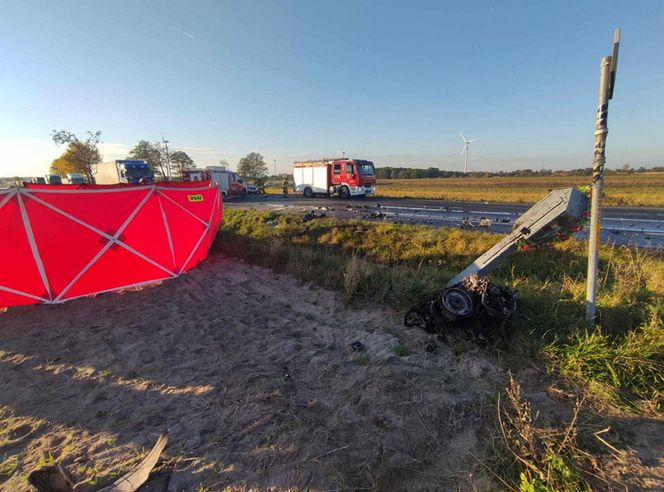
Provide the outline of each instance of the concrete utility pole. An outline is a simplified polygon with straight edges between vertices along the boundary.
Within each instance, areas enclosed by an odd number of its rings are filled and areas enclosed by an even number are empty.
[[[164,143],[166,152],[167,162],[167,180],[171,181],[171,168],[170,157],[168,149],[168,145],[169,141],[164,139],[163,134],[162,135],[162,142]]]
[[[605,145],[608,132],[607,120],[608,116],[608,103],[613,95],[620,37],[620,30],[616,29],[614,33],[614,40],[613,55],[602,58],[600,66],[600,83],[595,135],[595,145],[593,163],[591,209],[588,249],[588,262],[586,304],[586,321],[590,326],[594,326],[596,318],[596,296],[597,286],[598,252],[600,240],[601,220],[601,204],[603,192],[605,163]]]
[[[276,160],[276,159],[273,160],[274,168],[274,175],[277,176]]]

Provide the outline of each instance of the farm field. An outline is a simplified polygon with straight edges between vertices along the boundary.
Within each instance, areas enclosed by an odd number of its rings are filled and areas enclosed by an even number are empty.
[[[401,179],[377,180],[376,196],[390,197],[431,198],[457,201],[477,201],[523,203],[534,203],[552,189],[590,184],[591,180],[590,176],[539,176],[535,177],[485,177],[417,179]],[[620,206],[664,206],[664,173],[639,173],[622,175],[608,174],[605,179],[605,204]]]

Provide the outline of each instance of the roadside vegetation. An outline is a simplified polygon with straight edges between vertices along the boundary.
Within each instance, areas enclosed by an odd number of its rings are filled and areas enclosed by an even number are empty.
[[[601,320],[596,329],[588,329],[584,322],[585,276],[585,243],[572,239],[550,248],[518,252],[492,274],[491,278],[518,291],[519,305],[509,340],[495,343],[491,348],[510,367],[517,369],[534,363],[550,372],[563,386],[600,412],[622,412],[661,417],[664,407],[664,256],[659,252],[620,247],[605,247],[601,250],[598,301]],[[401,311],[439,291],[445,282],[495,242],[499,235],[455,229],[438,229],[422,226],[331,219],[325,218],[304,222],[300,216],[247,210],[226,210],[218,244],[222,251],[342,292],[349,303],[377,302]],[[523,415],[526,410],[516,387],[512,385],[505,394],[506,403],[502,408],[502,431],[510,457],[519,446],[540,446],[525,453],[540,463],[528,464],[517,458],[509,460],[510,466],[501,465],[499,475],[515,490],[582,490],[588,488],[584,475],[599,472],[588,468],[594,461],[573,439],[577,431],[573,420],[557,431],[544,431],[532,423],[530,431],[524,425]],[[521,432],[540,435],[524,442]],[[573,488],[560,488],[565,481]]]

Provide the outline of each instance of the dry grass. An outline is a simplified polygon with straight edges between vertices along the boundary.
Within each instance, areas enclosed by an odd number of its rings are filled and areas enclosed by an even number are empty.
[[[528,203],[536,202],[551,189],[589,184],[590,176],[538,176],[536,177],[485,177],[379,180],[377,184],[377,195],[383,197],[403,197],[441,199],[447,200]],[[610,205],[633,206],[664,206],[664,173],[653,172],[621,175],[607,175],[605,182],[605,204]]]
[[[593,429],[579,422],[584,402],[576,400],[569,421],[554,426],[537,411],[533,410],[529,401],[523,397],[520,386],[510,374],[509,384],[505,391],[504,398],[499,397],[497,405],[497,421],[499,442],[494,455],[493,471],[500,482],[510,490],[517,492],[570,492],[600,490],[611,490],[619,484],[605,470],[602,461],[593,453],[587,451],[588,445],[581,445],[580,440],[592,440],[616,460],[623,460],[626,454],[601,437],[609,429]]]

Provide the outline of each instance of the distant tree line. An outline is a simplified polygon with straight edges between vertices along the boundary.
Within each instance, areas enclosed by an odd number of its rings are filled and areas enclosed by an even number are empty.
[[[77,172],[85,175],[89,182],[93,182],[97,164],[103,162],[103,157],[98,147],[103,133],[99,130],[86,132],[86,138],[80,139],[73,133],[66,130],[52,130],[51,139],[58,145],[66,145],[64,152],[50,164],[50,172],[63,176],[68,173]],[[476,177],[498,177],[567,176],[573,175],[588,176],[593,173],[590,167],[570,170],[532,169],[524,169],[512,171],[473,171],[468,173],[446,170],[435,167],[429,167],[425,169],[405,167],[379,167],[374,170],[378,179],[406,179]],[[180,178],[185,170],[195,168],[196,164],[188,154],[178,150],[168,153],[162,142],[151,142],[141,139],[129,152],[127,158],[145,160],[157,176],[165,177],[169,161],[173,177]],[[262,180],[268,176],[268,167],[260,153],[251,152],[239,160],[238,171],[245,179],[253,181]],[[659,171],[664,173],[664,166],[644,167],[634,168],[624,163],[619,169],[606,169],[606,174],[627,174]],[[228,166],[228,162],[221,160],[220,164]]]
[[[425,169],[401,167],[379,167],[375,169],[375,174],[378,179],[411,179],[434,178],[477,177],[514,177],[551,176],[569,176],[574,175],[587,176],[592,175],[592,168],[582,168],[570,170],[559,170],[543,169],[539,170],[525,169],[510,171],[476,171],[470,172],[442,170],[434,167],[429,167]],[[664,171],[664,166],[632,168],[627,164],[616,170],[607,169],[605,174],[626,174],[647,172]]]

